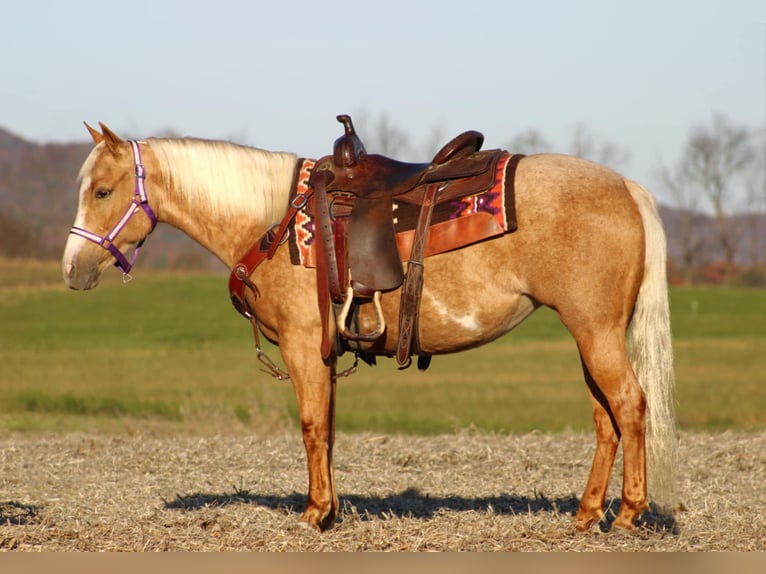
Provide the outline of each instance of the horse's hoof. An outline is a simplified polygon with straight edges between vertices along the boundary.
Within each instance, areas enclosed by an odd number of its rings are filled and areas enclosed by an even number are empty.
[[[645,503],[629,504],[624,501],[612,525],[614,527],[624,531],[636,531],[636,522],[645,511],[649,509],[649,505]]]
[[[331,512],[321,515],[315,511],[310,511],[307,509],[300,518],[300,523],[308,528],[311,528],[318,531],[323,532],[331,528],[334,523],[335,519],[334,513]]]
[[[589,530],[591,527],[599,522],[603,516],[603,512],[599,509],[590,510],[588,511],[581,509],[579,509],[574,519],[575,528],[582,532]]]
[[[635,520],[632,518],[626,518],[618,516],[613,523],[612,527],[624,532],[632,532],[636,530]]]

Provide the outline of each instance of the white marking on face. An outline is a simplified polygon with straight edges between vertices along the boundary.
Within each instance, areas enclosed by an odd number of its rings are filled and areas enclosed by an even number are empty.
[[[75,220],[74,226],[83,227],[87,212],[87,207],[85,204],[85,195],[87,190],[90,189],[92,182],[90,175],[87,175],[83,177],[80,187],[78,199],[78,209]]]
[[[85,238],[73,234],[69,234],[65,245],[64,254],[62,258],[62,269],[65,281],[68,283],[75,265],[76,260],[80,252],[87,242]],[[87,190],[92,186],[92,179],[89,172],[90,166],[86,165],[87,169],[83,168],[80,187],[78,197],[78,209],[73,226],[88,229],[85,223],[88,209],[85,203],[85,197]]]

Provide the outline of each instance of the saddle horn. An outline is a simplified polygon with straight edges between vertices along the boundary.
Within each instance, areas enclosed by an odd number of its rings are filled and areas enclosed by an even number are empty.
[[[356,133],[350,116],[345,114],[337,115],[336,119],[344,125],[344,135],[334,141],[333,156],[333,161],[336,166],[347,168],[354,167],[358,162],[360,157],[366,153],[365,147]]]

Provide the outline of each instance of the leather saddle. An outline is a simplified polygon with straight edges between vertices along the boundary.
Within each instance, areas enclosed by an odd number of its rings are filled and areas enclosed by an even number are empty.
[[[396,356],[401,364],[409,360],[416,323],[422,280],[423,261],[432,211],[436,204],[487,190],[494,184],[497,164],[504,150],[480,151],[484,138],[480,131],[467,131],[450,140],[428,163],[407,163],[381,155],[367,153],[348,115],[338,115],[337,120],[344,125],[344,134],[334,142],[333,153],[318,160],[308,183],[313,188],[318,229],[317,262],[320,307],[326,298],[343,307],[337,318],[338,330],[349,341],[375,341],[386,328],[379,302],[380,293],[402,287],[402,300],[400,308],[400,349]],[[394,214],[395,201],[421,207],[410,253],[400,253],[396,233]],[[349,328],[348,312],[353,300],[375,300],[379,326],[369,334],[354,333]],[[402,261],[408,261],[408,270],[405,278]],[[417,339],[415,335],[414,348],[417,354]]]
[[[433,185],[440,189],[435,204],[490,188],[494,181],[494,168],[503,150],[479,152],[485,137],[478,131],[467,131],[450,140],[429,163],[407,163],[380,155],[367,153],[348,115],[341,115],[336,118],[344,125],[344,135],[335,141],[332,155],[321,158],[315,166],[309,182],[316,194],[319,224],[322,228],[322,196],[328,197],[328,218],[337,224],[336,207],[342,205],[351,206],[347,222],[343,222],[346,250],[354,295],[360,297],[371,297],[375,291],[387,291],[399,287],[403,280],[402,260],[407,260],[409,253],[400,254],[397,245],[393,201],[423,206],[428,186]],[[339,280],[340,288],[330,289],[334,302],[342,302],[346,295],[344,277]],[[325,240],[331,236],[329,228],[323,237],[328,250],[331,245]],[[333,256],[327,250],[325,256]]]

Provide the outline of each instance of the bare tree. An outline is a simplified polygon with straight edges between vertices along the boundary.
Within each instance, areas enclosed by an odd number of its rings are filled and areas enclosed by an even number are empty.
[[[697,239],[693,237],[694,220],[699,211],[699,206],[701,199],[701,194],[696,186],[691,185],[688,177],[684,169],[684,165],[680,163],[672,168],[664,166],[660,167],[660,175],[680,216],[681,264],[684,280],[688,283],[692,282],[693,272],[702,243]]]
[[[716,221],[717,233],[717,240],[723,253],[727,268],[731,268],[734,262],[737,238],[730,226],[728,217],[733,209],[736,199],[734,192],[742,179],[745,168],[755,159],[750,130],[736,125],[720,114],[715,114],[711,126],[698,126],[692,129],[683,151],[678,168],[678,173],[683,175],[686,185],[696,187],[710,204]]]
[[[621,167],[629,160],[629,154],[622,148],[608,141],[600,141],[582,125],[578,125],[574,129],[571,141],[567,153],[579,157],[595,161],[616,169]],[[555,148],[544,136],[540,131],[534,128],[530,128],[517,134],[508,144],[508,148],[511,152],[530,154],[556,152]]]
[[[532,154],[550,152],[554,149],[538,129],[531,128],[517,134],[508,144],[508,148],[511,152],[515,153]]]
[[[371,118],[363,109],[354,115],[354,123],[356,130],[363,142],[368,153],[375,153],[401,159],[411,152],[410,138],[407,132],[392,123],[387,114],[383,113],[376,120]]]
[[[575,156],[592,160],[610,167],[614,169],[618,169],[624,166],[627,162],[629,158],[628,152],[622,148],[608,141],[600,141],[582,124],[575,126],[572,140],[570,148],[570,153]]]
[[[753,268],[757,267],[761,262],[766,263],[766,231],[764,227],[766,219],[766,127],[753,132],[753,160],[745,171],[744,178],[744,185],[746,208],[749,213],[747,219],[748,247],[750,263]]]

